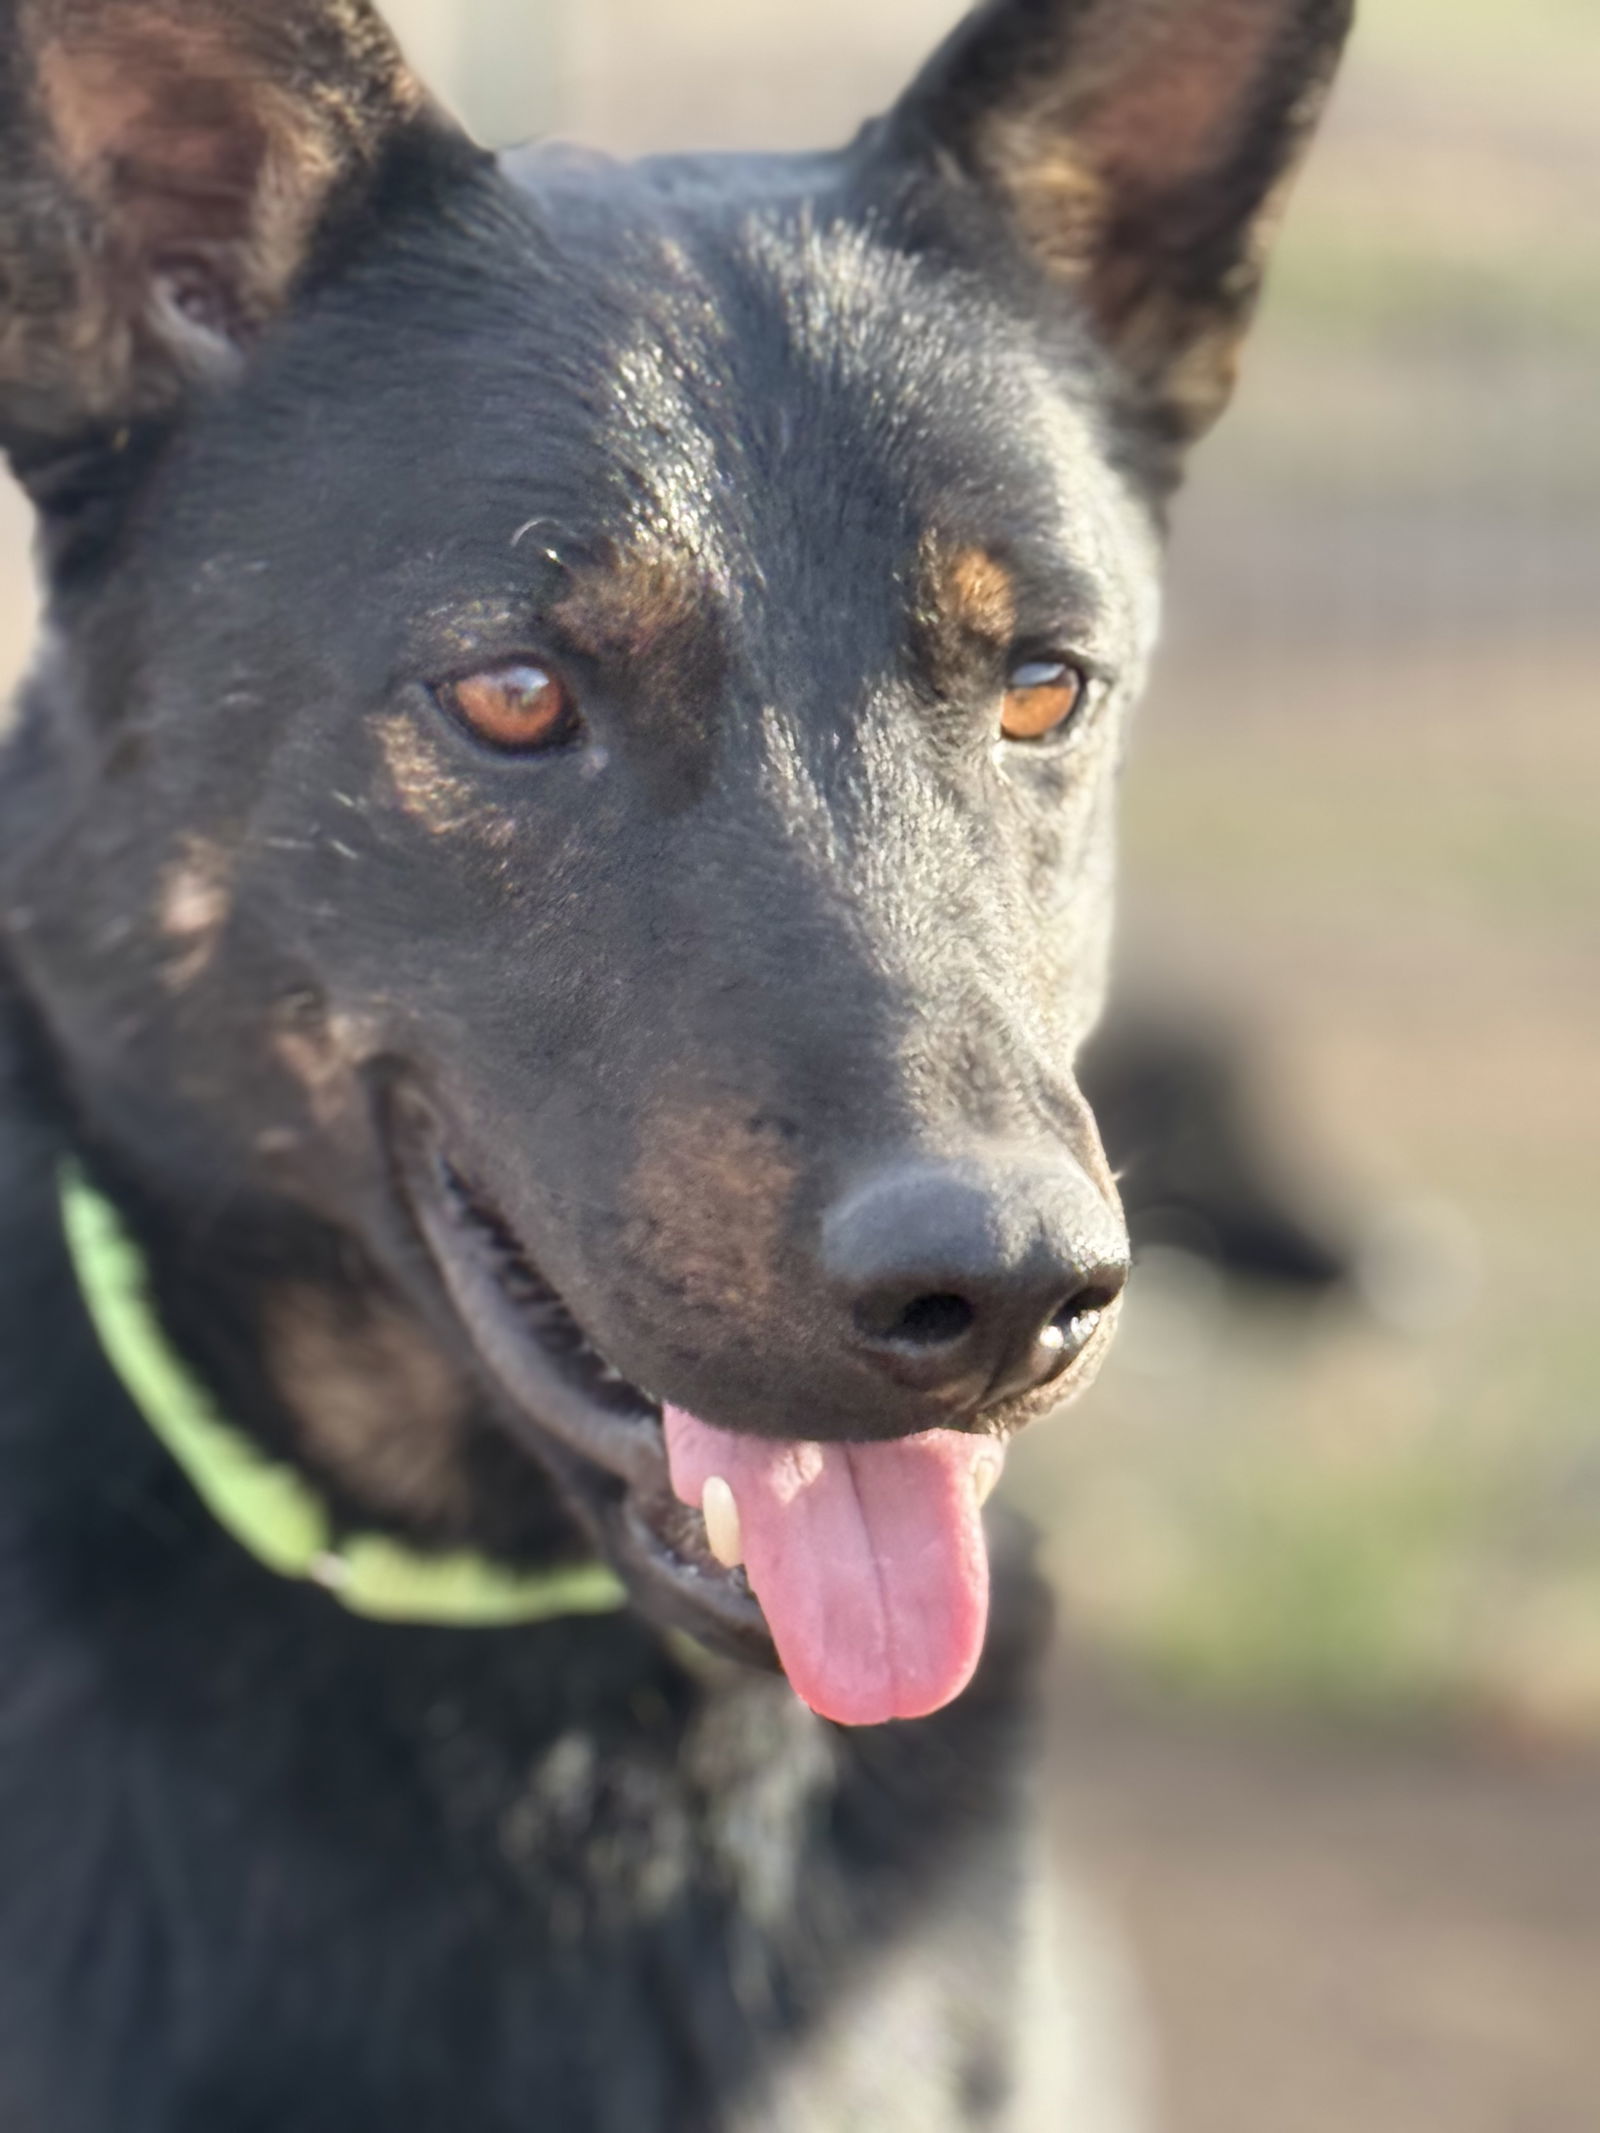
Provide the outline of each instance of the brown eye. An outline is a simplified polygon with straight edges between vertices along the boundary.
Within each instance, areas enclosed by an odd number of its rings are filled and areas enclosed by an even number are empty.
[[[1066,662],[1039,661],[1022,664],[1011,674],[1002,714],[1002,734],[1012,741],[1037,741],[1062,730],[1086,702],[1089,684],[1082,671]]]
[[[439,692],[443,703],[477,739],[504,752],[529,752],[561,746],[573,740],[582,728],[575,701],[567,685],[548,670],[533,664],[518,663],[486,671],[448,685]]]

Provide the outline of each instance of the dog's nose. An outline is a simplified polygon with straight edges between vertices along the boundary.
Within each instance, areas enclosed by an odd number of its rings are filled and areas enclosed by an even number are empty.
[[[857,1184],[825,1217],[822,1239],[823,1264],[836,1296],[849,1314],[857,1347],[897,1383],[966,1406],[989,1406],[1063,1376],[1082,1353],[1128,1279],[1128,1244],[1123,1222],[1082,1168],[1062,1154],[1038,1162],[952,1163],[925,1161],[888,1168]]]

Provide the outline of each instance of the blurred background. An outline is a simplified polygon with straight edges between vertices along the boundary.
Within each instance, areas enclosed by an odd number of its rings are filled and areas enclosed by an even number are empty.
[[[1369,0],[1332,121],[1300,190],[1235,413],[1201,455],[1177,520],[1167,649],[1128,782],[1123,1009],[1096,1072],[1140,1222],[1141,1262],[1117,1359],[1092,1398],[1028,1444],[1017,1494],[1044,1506],[1068,1623],[1055,1774],[1068,1838],[1125,1921],[1149,2003],[1171,2133],[1593,2133],[1600,2116],[1600,424],[1600,0]],[[841,138],[890,95],[959,10],[958,1],[394,0],[389,9],[424,71],[496,142],[552,128],[617,148],[811,144]],[[0,660],[21,661],[30,615],[22,512],[0,513]]]

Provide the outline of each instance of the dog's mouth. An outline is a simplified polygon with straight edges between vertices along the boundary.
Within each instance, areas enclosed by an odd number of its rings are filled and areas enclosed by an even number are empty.
[[[661,1400],[624,1379],[595,1347],[557,1291],[537,1271],[512,1228],[484,1190],[465,1176],[445,1147],[432,1121],[410,1106],[397,1142],[405,1192],[457,1318],[500,1397],[496,1411],[520,1444],[550,1470],[571,1509],[646,1613],[746,1663],[774,1664],[773,1642],[744,1570],[717,1559],[702,1514],[679,1500],[672,1485]]]
[[[988,1609],[988,1565],[981,1510],[1003,1467],[1004,1447],[995,1437],[945,1430],[876,1443],[791,1443],[716,1429],[618,1374],[532,1259],[501,1209],[446,1145],[433,1119],[409,1104],[396,1142],[407,1196],[452,1306],[496,1392],[505,1425],[552,1473],[575,1514],[649,1616],[735,1658],[783,1667],[796,1691],[821,1714],[852,1725],[928,1715],[965,1689],[981,1654]]]

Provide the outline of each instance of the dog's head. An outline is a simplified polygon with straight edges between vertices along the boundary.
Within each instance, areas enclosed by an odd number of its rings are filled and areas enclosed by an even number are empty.
[[[41,512],[49,633],[11,750],[2,836],[9,950],[65,1061],[84,1117],[130,1178],[195,1226],[240,1211],[313,1222],[376,1310],[476,1373],[655,1603],[695,1626],[751,1608],[669,1505],[654,1405],[664,1403],[678,1493],[731,1485],[754,1575],[800,1684],[842,1717],[926,1709],[965,1678],[983,1613],[975,1500],[1009,1431],[1085,1382],[1106,1345],[1126,1264],[1117,1200],[1073,1076],[1106,969],[1115,770],[1154,634],[1158,521],[1185,447],[1219,412],[1259,280],[1261,233],[1333,68],[1348,0],[993,0],[966,21],[894,112],[837,155],[613,164],[552,149],[492,162],[438,114],[361,0],[9,0],[0,81],[0,433]],[[331,1331],[303,1298],[271,1350],[314,1418]]]

